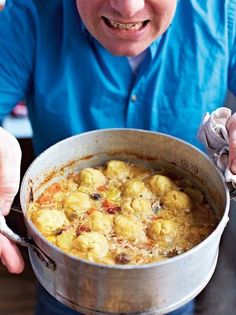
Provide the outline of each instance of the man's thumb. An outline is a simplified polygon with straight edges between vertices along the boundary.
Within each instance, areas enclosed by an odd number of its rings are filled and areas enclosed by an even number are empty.
[[[15,137],[6,131],[0,127],[0,209],[5,216],[9,211],[14,198],[19,188],[20,176],[21,149],[18,142]]]

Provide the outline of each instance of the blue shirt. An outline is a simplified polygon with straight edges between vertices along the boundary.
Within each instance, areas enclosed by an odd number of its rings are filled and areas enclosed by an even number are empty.
[[[155,130],[176,136],[197,145],[196,135],[198,127],[205,112],[223,106],[227,89],[236,94],[236,59],[235,26],[236,0],[179,0],[175,16],[169,29],[148,48],[148,52],[137,73],[133,74],[127,58],[114,56],[104,49],[88,32],[82,23],[76,8],[76,0],[8,0],[6,7],[0,14],[0,118],[7,114],[19,100],[26,99],[33,130],[35,148],[38,153],[63,138],[89,130],[102,128],[127,127]]]

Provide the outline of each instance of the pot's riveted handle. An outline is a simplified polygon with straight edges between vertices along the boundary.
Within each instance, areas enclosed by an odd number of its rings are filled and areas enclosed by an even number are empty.
[[[37,255],[41,262],[48,268],[53,271],[57,268],[54,262],[41,250],[36,246],[32,239],[27,239],[29,238],[22,237],[15,233],[7,226],[6,221],[4,216],[0,213],[0,232],[8,238],[16,243],[25,247],[32,248]]]

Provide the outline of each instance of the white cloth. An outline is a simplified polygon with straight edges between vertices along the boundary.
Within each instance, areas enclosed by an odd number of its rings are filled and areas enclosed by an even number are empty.
[[[206,113],[198,132],[198,138],[200,142],[204,144],[208,150],[209,155],[213,160],[218,168],[221,170],[224,175],[226,181],[232,184],[235,189],[236,185],[236,176],[230,171],[229,166],[229,139],[228,135],[227,124],[231,116],[231,110],[225,107],[221,107],[211,113],[212,114]]]

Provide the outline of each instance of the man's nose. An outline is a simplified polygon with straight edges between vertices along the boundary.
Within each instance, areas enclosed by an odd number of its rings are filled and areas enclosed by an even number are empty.
[[[111,7],[117,11],[124,17],[129,18],[134,16],[135,14],[143,9],[145,5],[145,0],[110,0]]]

